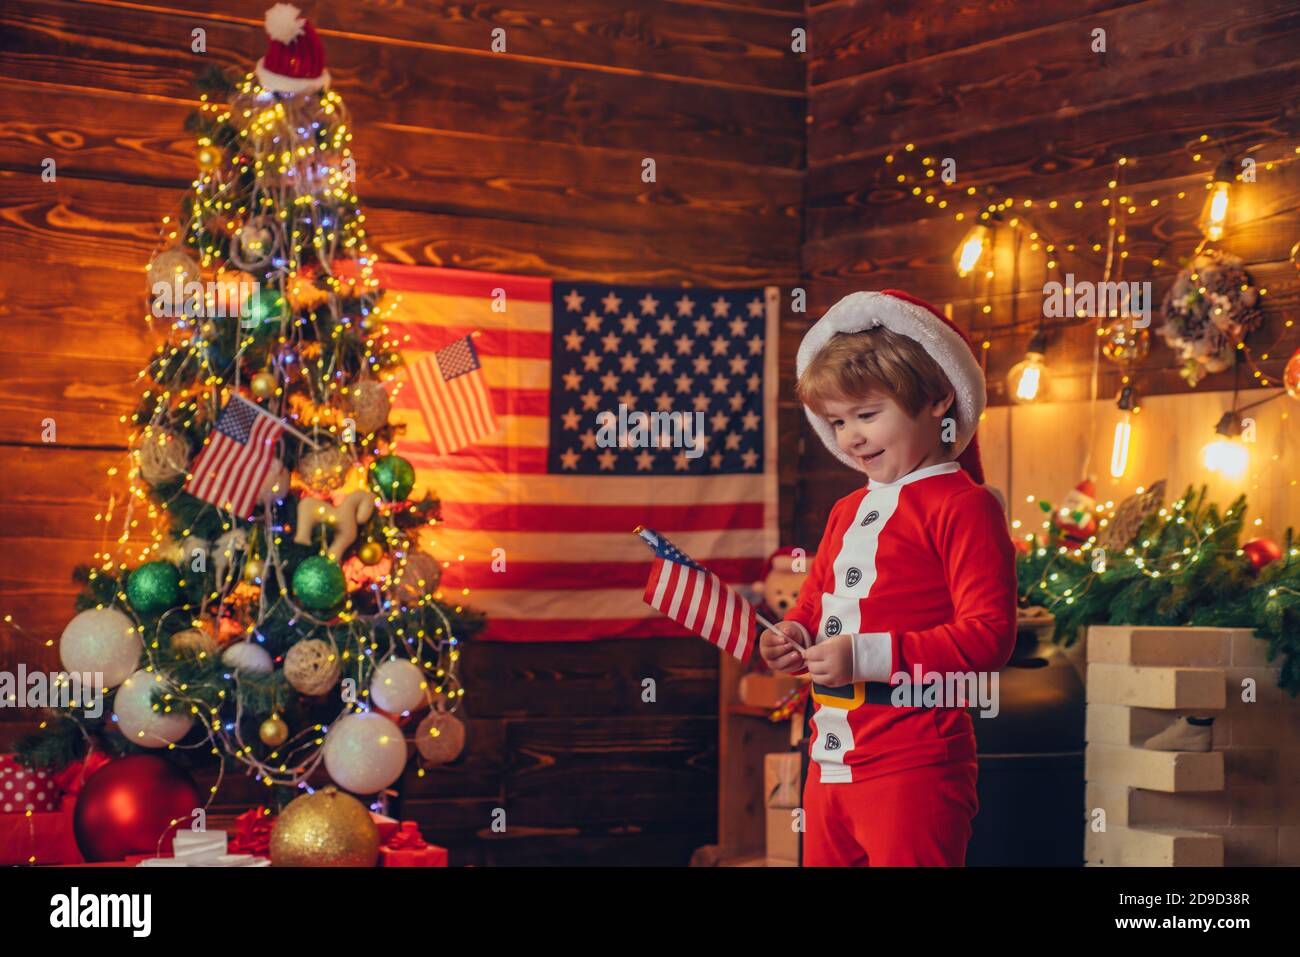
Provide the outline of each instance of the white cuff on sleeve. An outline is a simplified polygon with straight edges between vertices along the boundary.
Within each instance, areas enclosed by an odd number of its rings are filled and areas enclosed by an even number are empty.
[[[893,672],[891,633],[857,633],[852,636],[852,681],[855,683],[867,681],[878,682],[888,682]]]

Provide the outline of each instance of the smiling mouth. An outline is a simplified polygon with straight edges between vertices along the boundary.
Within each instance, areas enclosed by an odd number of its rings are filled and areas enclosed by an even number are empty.
[[[884,450],[882,449],[870,455],[864,456],[858,456],[860,460],[865,463],[868,463],[875,460]]]

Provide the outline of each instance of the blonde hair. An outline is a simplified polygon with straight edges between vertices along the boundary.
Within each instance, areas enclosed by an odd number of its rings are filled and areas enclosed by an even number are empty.
[[[825,416],[825,403],[829,401],[855,401],[874,391],[890,395],[913,419],[929,404],[942,400],[948,391],[954,391],[954,398],[946,413],[955,416],[955,391],[942,369],[916,340],[883,327],[875,328],[853,333],[838,333],[818,352],[798,379],[795,388],[797,398],[817,415]],[[946,449],[954,443],[944,442]]]

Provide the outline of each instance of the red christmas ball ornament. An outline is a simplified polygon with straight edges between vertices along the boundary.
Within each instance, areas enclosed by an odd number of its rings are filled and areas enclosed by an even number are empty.
[[[1269,539],[1260,537],[1253,539],[1245,543],[1242,548],[1255,570],[1258,571],[1282,556],[1281,548],[1276,543]]]
[[[1013,544],[1016,552],[1020,554],[1028,555],[1032,553],[1033,549],[1033,545],[1031,541],[1021,538],[1013,539]]]
[[[132,854],[154,854],[164,851],[178,827],[188,827],[193,811],[203,804],[199,790],[190,775],[161,757],[141,754],[122,757],[105,765],[88,778],[75,804],[73,826],[77,845],[87,862],[120,861]]]

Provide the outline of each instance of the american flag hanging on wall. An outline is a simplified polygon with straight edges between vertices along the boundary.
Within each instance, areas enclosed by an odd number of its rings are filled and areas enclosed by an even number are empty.
[[[469,333],[497,424],[496,431],[452,453],[442,452],[424,419],[415,389],[405,384],[395,396],[394,418],[407,426],[397,451],[415,466],[420,485],[441,497],[443,522],[425,533],[424,549],[451,564],[443,573],[442,590],[487,613],[486,640],[557,641],[691,634],[644,604],[643,595],[649,565],[645,548],[628,531],[641,522],[671,536],[726,583],[748,583],[764,576],[767,556],[776,548],[776,366],[777,288],[692,289],[553,282],[549,278],[380,263],[375,278],[399,302],[389,322],[410,367]],[[630,428],[618,434],[620,405],[624,412],[679,412],[704,425],[689,445],[643,443]]]
[[[431,444],[435,452],[444,455],[457,451],[494,433],[498,428],[492,404],[473,342],[473,334],[460,337],[436,352],[424,356],[409,366],[411,381],[424,416]]]

